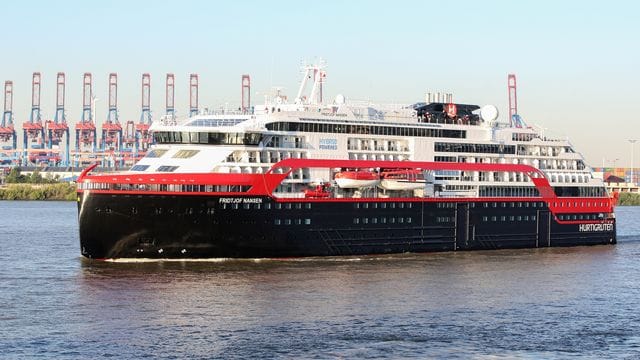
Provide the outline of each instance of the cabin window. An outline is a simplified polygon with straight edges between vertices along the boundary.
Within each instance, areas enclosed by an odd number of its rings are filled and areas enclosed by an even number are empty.
[[[201,151],[199,150],[179,150],[171,157],[176,158],[190,158],[194,156]]]
[[[145,157],[150,158],[158,158],[164,155],[168,150],[166,149],[155,149],[148,152],[147,153]]]
[[[131,168],[131,171],[145,171],[148,167],[149,169],[149,165],[136,165]]]
[[[157,168],[156,171],[161,172],[174,172],[177,168],[178,170],[178,166],[174,166],[162,165]]]

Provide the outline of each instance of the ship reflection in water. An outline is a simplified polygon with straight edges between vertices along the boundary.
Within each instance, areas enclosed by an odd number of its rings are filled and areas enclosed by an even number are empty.
[[[602,354],[633,339],[640,329],[637,322],[639,314],[620,315],[621,310],[615,303],[633,304],[639,294],[638,290],[611,289],[611,283],[627,284],[619,272],[622,258],[640,251],[640,241],[614,247],[604,246],[570,248],[380,256],[344,258],[277,260],[232,260],[206,263],[194,262],[109,263],[83,261],[80,298],[92,307],[94,320],[100,322],[108,308],[109,321],[94,334],[115,334],[127,352],[157,356],[166,351],[198,356],[234,354],[240,357],[252,357],[256,355],[293,357],[334,356],[338,357],[399,356],[471,356],[485,354],[531,357],[561,355],[565,353]],[[142,340],[145,349],[138,352]]]

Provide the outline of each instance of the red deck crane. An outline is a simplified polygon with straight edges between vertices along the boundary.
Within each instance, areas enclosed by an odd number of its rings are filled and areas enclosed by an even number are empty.
[[[190,105],[189,116],[192,117],[198,115],[199,110],[198,106],[198,74],[190,74]]]
[[[38,72],[34,72],[32,79],[32,103],[29,121],[23,123],[24,141],[24,150],[23,165],[27,165],[27,161],[29,158],[29,144],[31,141],[31,148],[36,149],[41,149],[44,147],[45,139],[45,129],[42,122],[40,108],[41,78],[41,74]],[[33,161],[33,156],[31,156],[31,157]]]
[[[65,110],[65,73],[58,71],[56,85],[56,112],[53,120],[48,120],[45,124],[47,136],[47,148],[52,150],[55,146],[59,146],[64,139],[65,146],[63,158],[61,160],[62,165],[68,165],[70,160],[70,141],[69,128],[66,121]]]
[[[117,102],[117,73],[110,73],[109,78],[109,100],[108,115],[106,120],[103,124],[102,127],[101,148],[105,151],[120,151],[122,147],[122,127],[118,119]]]
[[[5,81],[4,92],[4,110],[1,124],[0,125],[0,141],[3,143],[8,143],[11,145],[3,145],[2,150],[12,150],[15,156],[15,152],[17,148],[17,136],[14,125],[12,106],[13,90],[13,81]]]
[[[84,73],[83,80],[83,111],[81,121],[76,124],[76,152],[80,152],[83,149],[94,152],[96,151],[97,143],[96,128],[93,116],[92,102],[93,98],[92,89],[92,77],[91,73]],[[85,148],[90,147],[90,150]]]

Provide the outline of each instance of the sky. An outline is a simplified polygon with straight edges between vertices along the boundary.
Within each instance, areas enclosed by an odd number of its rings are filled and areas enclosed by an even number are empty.
[[[252,103],[260,102],[272,86],[281,86],[291,99],[296,94],[300,78],[300,61],[322,58],[327,61],[326,99],[342,93],[349,99],[366,99],[381,103],[411,103],[424,100],[425,92],[451,92],[458,103],[495,104],[506,122],[508,110],[507,74],[517,74],[518,113],[530,124],[537,124],[549,134],[567,136],[591,166],[630,166],[632,150],[628,139],[640,139],[640,42],[639,1],[401,1],[163,1],[0,1],[1,26],[4,30],[0,52],[0,80],[14,81],[14,116],[19,129],[30,113],[30,84],[33,71],[42,72],[41,109],[46,120],[55,113],[55,78],[58,71],[67,73],[66,114],[70,125],[80,120],[82,73],[93,73],[98,125],[107,117],[108,73],[117,72],[119,121],[140,120],[141,73],[151,73],[151,107],[155,119],[164,113],[164,85],[166,73],[176,74],[176,108],[179,117],[188,113],[188,74],[199,73],[201,108],[239,107],[241,74],[252,76]],[[640,167],[640,142],[634,146],[634,159]]]

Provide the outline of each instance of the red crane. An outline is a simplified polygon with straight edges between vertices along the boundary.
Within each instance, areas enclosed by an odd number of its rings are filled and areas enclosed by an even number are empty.
[[[136,126],[136,150],[139,151],[145,152],[152,141],[152,137],[149,130],[152,122],[150,107],[150,76],[147,72],[142,75],[142,102],[141,107],[142,111],[140,121]]]
[[[4,94],[4,110],[1,124],[0,125],[0,141],[4,143],[9,143],[12,145],[5,145],[1,148],[4,150],[12,150],[15,152],[17,148],[17,135],[14,126],[12,106],[13,90],[13,81],[5,81]]]
[[[112,72],[109,76],[109,100],[108,115],[106,120],[102,126],[102,131],[101,148],[105,151],[120,151],[122,147],[122,128],[118,119],[117,102],[117,74]]]
[[[23,165],[27,165],[27,160],[30,156],[32,162],[36,162],[34,157],[29,155],[29,143],[31,143],[31,148],[36,149],[41,149],[44,147],[45,137],[45,129],[42,122],[40,108],[41,76],[40,72],[34,72],[32,79],[32,106],[29,121],[23,123],[24,139],[24,152]]]
[[[52,149],[59,146],[63,139],[65,143],[64,156],[61,160],[62,165],[68,165],[70,160],[70,143],[69,128],[66,121],[65,110],[65,74],[62,72],[58,72],[56,84],[56,112],[53,120],[49,120],[45,124],[47,136],[47,148]]]
[[[166,115],[169,117],[175,117],[175,108],[174,99],[175,91],[174,74],[168,73],[166,77],[166,91],[165,95],[166,101]]]
[[[76,152],[80,152],[84,148],[91,147],[87,150],[94,152],[96,151],[97,143],[96,128],[93,116],[92,102],[93,98],[92,89],[92,77],[91,73],[84,73],[83,80],[83,111],[81,119],[81,122],[76,123]]]
[[[192,117],[198,115],[199,110],[198,106],[198,74],[190,74],[190,105],[189,116]]]
[[[249,113],[250,111],[250,76],[246,74],[242,76],[242,98],[241,109],[243,113]]]

